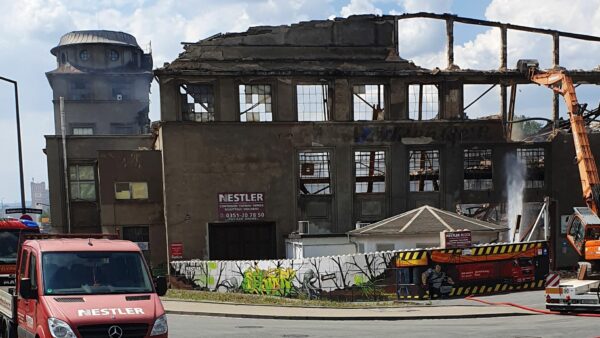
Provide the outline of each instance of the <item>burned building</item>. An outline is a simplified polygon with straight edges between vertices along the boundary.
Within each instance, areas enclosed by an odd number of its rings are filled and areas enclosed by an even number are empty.
[[[165,257],[164,232],[162,209],[162,186],[160,166],[160,153],[152,150],[153,138],[150,133],[149,106],[150,84],[153,78],[151,52],[143,50],[132,35],[115,31],[96,30],[71,32],[62,36],[58,45],[50,50],[57,60],[57,68],[46,74],[53,92],[55,135],[47,135],[45,151],[47,158],[52,220],[55,231],[73,233],[118,233],[121,237],[138,243],[151,262],[159,261],[158,257]]]
[[[154,72],[160,83],[161,117],[154,148],[162,153],[165,222],[172,258],[253,259],[285,256],[284,238],[302,226],[307,234],[343,234],[355,228],[356,223],[370,223],[425,205],[452,211],[460,204],[502,204],[507,202],[507,158],[513,157],[525,166],[524,201],[542,201],[546,195],[556,201],[551,214],[556,223],[560,215],[569,214],[579,189],[576,169],[562,159],[573,155],[573,148],[548,138],[530,142],[513,142],[508,135],[514,110],[512,89],[529,81],[507,65],[507,29],[554,36],[554,61],[557,66],[559,37],[598,39],[574,34],[443,15],[424,13],[398,16],[354,16],[344,19],[303,22],[286,26],[253,27],[243,33],[219,34],[194,43],[184,43],[184,51],[177,59]],[[446,21],[448,68],[426,69],[405,60],[398,52],[398,21],[418,16]],[[454,64],[453,29],[454,22],[499,27],[500,54],[497,71],[463,70]],[[464,85],[500,86],[499,115],[488,119],[468,119],[465,113]],[[600,80],[598,71],[572,71],[574,81],[597,84]],[[560,249],[564,236],[555,225],[552,236],[553,244]],[[558,264],[569,264],[574,257],[567,247]],[[593,134],[592,142],[595,146],[600,140]],[[567,180],[562,170],[571,170]],[[552,119],[558,120],[557,105]],[[558,139],[569,140],[568,134]]]

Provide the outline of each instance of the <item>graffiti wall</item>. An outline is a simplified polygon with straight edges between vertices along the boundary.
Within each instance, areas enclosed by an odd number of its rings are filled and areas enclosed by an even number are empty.
[[[320,257],[295,260],[229,261],[207,261],[195,260],[171,262],[173,287],[184,287],[217,292],[236,292],[291,297],[350,299],[378,299],[395,298],[414,299],[461,296],[526,289],[541,288],[549,267],[546,242],[531,242],[529,243],[486,245],[460,249],[435,249],[392,251],[361,254]]]

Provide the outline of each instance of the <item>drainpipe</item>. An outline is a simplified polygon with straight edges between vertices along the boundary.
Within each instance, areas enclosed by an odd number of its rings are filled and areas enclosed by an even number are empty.
[[[64,101],[64,97],[60,97],[60,101],[59,108],[60,106],[61,129],[62,146],[63,160],[63,170],[65,186],[66,217],[67,233],[71,233],[70,208],[69,184],[68,165],[66,147],[66,133],[65,120]]]

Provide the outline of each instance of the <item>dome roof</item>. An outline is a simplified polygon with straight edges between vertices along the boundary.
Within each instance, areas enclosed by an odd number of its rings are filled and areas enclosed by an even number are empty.
[[[70,32],[62,36],[58,45],[51,49],[51,53],[56,56],[57,52],[57,49],[62,46],[83,44],[100,44],[121,45],[134,47],[141,50],[134,36],[123,32],[102,30],[87,30],[85,31],[76,31]]]

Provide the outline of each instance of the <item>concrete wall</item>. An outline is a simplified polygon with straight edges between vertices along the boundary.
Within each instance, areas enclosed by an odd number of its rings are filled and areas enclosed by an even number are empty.
[[[128,150],[142,148],[151,149],[153,139],[150,135],[126,136],[95,136],[89,137],[67,136],[67,156],[68,164],[89,164],[97,168],[98,151],[103,150]],[[63,232],[67,232],[65,189],[62,144],[60,136],[47,135],[45,152],[47,156],[51,211],[53,228]],[[74,201],[70,202],[71,224],[71,231],[80,233],[100,231],[100,208],[98,195],[95,201]],[[97,172],[96,174],[96,193],[99,193]]]
[[[258,123],[250,125],[237,123],[221,123],[207,124],[187,122],[162,123],[158,148],[162,153],[162,163],[164,170],[165,215],[169,234],[169,242],[185,242],[186,257],[207,257],[207,223],[217,221],[217,194],[221,192],[243,192],[264,191],[266,195],[266,221],[275,221],[277,226],[277,238],[282,238],[297,228],[296,221],[307,220],[319,225],[318,231],[325,233],[343,233],[353,229],[356,221],[379,220],[426,204],[454,211],[457,203],[504,202],[506,198],[503,180],[503,154],[523,145],[500,143],[501,129],[498,121],[472,121],[456,122],[432,121],[434,122],[340,123]],[[298,151],[329,151],[331,155],[331,171],[332,195],[299,195],[296,182],[298,167]],[[354,195],[354,170],[353,151],[365,149],[385,149],[387,158],[386,193]],[[494,191],[476,192],[463,192],[461,179],[463,170],[462,153],[465,146],[491,147],[499,162],[494,164]],[[441,161],[441,187],[439,192],[408,192],[408,153],[409,149],[439,149]],[[542,200],[547,191],[543,189],[529,189],[528,198]],[[430,144],[407,144],[417,136],[430,137]],[[286,255],[283,240],[278,241],[278,258]],[[364,201],[370,202],[365,210]]]
[[[166,240],[163,214],[162,173],[160,152],[149,150],[100,150],[98,157],[100,212],[100,219],[103,232],[123,234],[123,228],[130,226],[146,226],[149,230],[149,258],[152,266],[162,266],[166,268],[167,260]],[[115,182],[146,182],[148,189],[148,198],[144,200],[116,200],[115,195]]]

